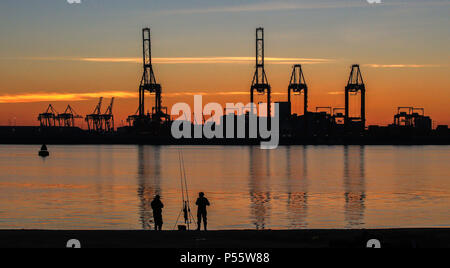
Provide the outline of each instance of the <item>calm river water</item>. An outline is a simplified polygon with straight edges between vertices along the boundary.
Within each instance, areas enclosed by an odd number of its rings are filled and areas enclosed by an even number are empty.
[[[173,229],[182,207],[180,187],[179,152],[183,153],[189,185],[190,196],[193,200],[201,190],[205,192],[212,204],[209,213],[210,229],[271,229],[338,228],[450,227],[450,146],[428,146],[406,147],[382,146],[376,147],[344,146],[307,146],[280,147],[276,150],[264,151],[256,147],[199,147],[107,146],[48,146],[52,156],[44,160],[36,156],[40,146],[10,146],[0,145],[0,229],[150,229],[152,214],[150,203],[155,194],[160,194],[165,205],[164,214],[165,229]]]

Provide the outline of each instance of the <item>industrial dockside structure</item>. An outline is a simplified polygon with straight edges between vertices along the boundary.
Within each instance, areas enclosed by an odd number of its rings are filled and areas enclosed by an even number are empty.
[[[287,102],[280,102],[278,112],[280,127],[280,144],[395,144],[450,144],[450,132],[447,125],[434,128],[432,119],[426,115],[424,108],[406,107],[399,107],[392,124],[388,126],[366,126],[366,87],[360,65],[351,66],[348,82],[345,88],[345,107],[316,107],[313,112],[308,105],[310,89],[306,81],[302,65],[293,65],[291,78],[287,90]],[[102,97],[92,113],[84,117],[87,129],[77,128],[77,121],[83,119],[69,104],[63,113],[58,113],[51,104],[38,118],[40,127],[28,127],[8,126],[0,127],[0,143],[38,144],[186,144],[252,145],[259,144],[261,138],[251,138],[247,131],[244,137],[232,139],[205,139],[207,138],[176,139],[171,136],[172,119],[167,108],[162,106],[162,86],[157,81],[152,64],[151,33],[149,27],[142,30],[143,52],[143,73],[139,89],[139,102],[136,114],[129,116],[127,120],[128,125],[115,129],[113,111],[114,97],[104,112],[102,112]],[[264,29],[259,27],[256,31],[256,68],[250,91],[250,102],[254,104],[255,94],[267,96],[267,114],[271,114],[272,90],[265,69]],[[252,107],[252,111],[224,111],[224,116],[216,124],[221,126],[226,137],[228,117],[234,117],[235,125],[240,117],[249,125],[250,114],[256,114]],[[303,101],[302,114],[292,114],[292,102],[295,97]],[[350,106],[352,98],[358,98],[360,109],[359,115],[352,115]],[[146,112],[145,101],[147,95],[154,96],[154,105],[151,110]],[[188,122],[193,130],[204,122]],[[266,116],[269,127],[272,119]],[[236,125],[231,127],[236,131]]]

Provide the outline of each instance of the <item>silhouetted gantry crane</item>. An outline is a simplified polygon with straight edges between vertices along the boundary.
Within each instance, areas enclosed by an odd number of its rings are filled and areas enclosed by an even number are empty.
[[[303,111],[304,115],[307,115],[308,111],[308,88],[307,84],[305,80],[304,74],[302,69],[302,65],[294,65],[289,86],[288,89],[288,101],[291,106],[291,93],[294,93],[294,95],[303,95],[304,97],[304,107]]]
[[[167,108],[162,106],[162,86],[157,82],[152,65],[152,57],[151,32],[150,28],[145,28],[142,30],[143,46],[143,74],[139,88],[139,107],[136,115],[130,116],[128,117],[127,121],[134,126],[143,127],[147,127],[154,123],[161,124],[170,121],[170,117],[167,113]],[[145,96],[147,92],[155,95],[155,103],[151,115],[145,111]]]
[[[114,130],[114,117],[113,112],[114,98],[115,100],[114,96],[111,100],[111,102],[107,109],[105,113],[101,115],[102,129],[103,132],[113,132]]]
[[[431,118],[425,115],[425,108],[405,107],[398,107],[398,113],[394,117],[394,126],[404,128],[412,128],[424,130],[432,130],[432,123],[433,123]]]
[[[268,118],[270,118],[271,112],[271,87],[268,81],[267,76],[265,70],[265,53],[264,32],[264,28],[258,28],[256,31],[256,68],[252,83],[251,90],[251,103],[254,104],[254,93],[255,91],[260,94],[263,95],[267,93],[267,112]]]
[[[148,92],[155,95],[155,110],[161,110],[161,98],[162,88],[160,84],[156,80],[152,64],[152,59],[151,32],[150,28],[145,28],[142,33],[143,41],[143,69],[144,69],[139,90],[139,116],[141,117],[145,116],[145,93]]]
[[[332,114],[334,121],[337,125],[345,125],[345,108],[341,108],[339,107],[337,108],[333,108],[333,112]]]
[[[39,122],[40,120],[40,126],[43,127],[55,127],[58,120],[57,119],[58,113],[51,104],[50,104],[44,113],[39,114],[38,119]]]
[[[75,119],[80,119],[83,117],[76,113],[70,105],[67,106],[66,110],[62,113],[61,114],[57,112],[55,108],[50,104],[44,113],[40,114],[38,118],[38,121],[40,121],[40,126],[43,127],[75,127]]]
[[[92,132],[101,133],[105,133],[114,132],[114,119],[113,112],[114,96],[111,100],[110,104],[106,110],[105,113],[101,113],[102,104],[104,99],[101,97],[97,105],[92,114],[86,116],[86,121],[88,125],[88,130]]]
[[[366,121],[366,105],[365,101],[366,97],[366,89],[359,65],[353,65],[351,71],[348,83],[345,89],[345,124],[347,129],[353,128],[357,124],[361,131],[365,131]],[[360,94],[361,111],[359,116],[355,117],[350,117],[350,95],[357,95]]]
[[[69,104],[63,114],[58,114],[57,119],[59,126],[64,127],[75,127],[75,119],[79,119],[83,118],[83,117],[77,114]]]
[[[86,120],[88,126],[88,130],[94,132],[102,132],[102,119],[101,110],[103,99],[103,97],[100,97],[99,101],[92,114],[87,115],[85,120]]]

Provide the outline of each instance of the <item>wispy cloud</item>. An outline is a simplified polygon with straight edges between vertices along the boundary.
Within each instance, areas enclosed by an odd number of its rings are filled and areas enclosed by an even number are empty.
[[[153,58],[152,62],[156,64],[253,64],[256,58],[252,57],[164,57],[162,58]],[[141,63],[143,58],[121,57],[82,57],[78,58],[42,57],[37,57],[33,58],[20,58],[26,60],[51,61],[77,61],[95,63]],[[333,62],[336,61],[332,59],[314,58],[291,58],[269,57],[264,58],[268,64],[279,64],[283,65],[302,64],[320,64]]]
[[[346,1],[307,1],[302,0],[302,1],[291,2],[285,1],[277,1],[263,2],[251,4],[218,6],[214,7],[191,8],[161,11],[165,14],[196,14],[219,13],[227,13],[250,12],[281,11],[286,11],[306,9],[328,9],[335,8],[356,7],[369,6],[368,2],[364,1],[357,2],[357,1],[350,2]]]
[[[189,8],[181,9],[159,11],[159,14],[175,15],[192,14],[224,13],[260,12],[277,11],[290,11],[312,9],[329,9],[346,8],[369,7],[373,7],[375,4],[371,4],[366,0],[349,0],[345,1],[329,0],[304,0],[288,1],[268,1],[249,4],[216,6],[212,7]],[[448,0],[383,0],[381,3],[375,5],[377,6],[381,5],[386,6],[420,6],[424,5],[428,6],[432,4],[435,5],[446,5],[450,4]]]
[[[109,98],[113,97],[125,99],[138,98],[138,92],[120,91],[103,91],[101,92],[77,93],[64,93],[52,92],[32,93],[14,94],[0,95],[0,103],[7,103],[11,104],[18,103],[26,103],[49,102],[61,102],[84,101],[101,98],[99,97]],[[248,95],[249,93],[245,91],[221,91],[217,92],[213,91],[194,91],[190,92],[175,92],[162,94],[165,97],[169,98],[184,97],[188,97],[196,95],[209,96],[233,96]],[[273,95],[282,95],[285,93],[280,93],[274,92]]]
[[[386,68],[390,69],[399,68],[433,68],[442,67],[441,65],[437,65],[421,64],[380,64],[366,64],[365,66],[373,68]]]
[[[328,92],[328,95],[343,95],[346,93],[339,91],[335,91],[337,92]]]
[[[133,98],[137,96],[137,94],[132,92],[118,91],[107,91],[105,92],[77,93],[59,93],[55,92],[51,93],[29,93],[10,95],[12,94],[4,95],[0,95],[0,103],[23,103],[46,102],[71,101],[81,101],[93,99],[102,97],[109,98],[113,97],[122,98]]]
[[[249,95],[249,91],[223,91],[219,92],[209,91],[211,92],[203,91],[194,91],[192,92],[182,92],[168,93],[164,94],[164,97],[171,97],[192,96],[199,95],[206,96],[234,96]],[[275,95],[284,95],[287,93],[273,92],[270,94]]]

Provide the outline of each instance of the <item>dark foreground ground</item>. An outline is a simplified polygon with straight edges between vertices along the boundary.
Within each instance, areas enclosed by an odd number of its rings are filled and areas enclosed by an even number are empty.
[[[364,248],[370,239],[379,239],[383,248],[450,248],[450,229],[396,229],[392,230],[303,230],[281,231],[221,231],[199,232],[185,232],[169,231],[165,232],[143,231],[18,231],[0,231],[0,248],[64,248],[69,240],[74,239],[79,240],[82,248],[190,248],[221,249],[226,248],[239,249],[290,248]]]

